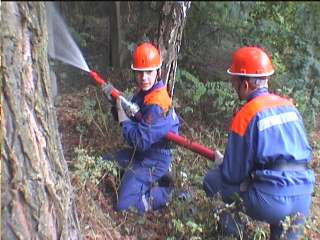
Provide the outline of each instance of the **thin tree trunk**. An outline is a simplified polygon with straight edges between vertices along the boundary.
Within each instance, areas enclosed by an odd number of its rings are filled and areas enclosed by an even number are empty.
[[[112,9],[111,7],[110,18],[110,30],[111,50],[110,48],[111,56],[111,63],[112,67],[119,68],[121,67],[121,25],[120,18],[121,20],[120,11],[120,1],[116,1],[111,3]]]
[[[64,158],[58,131],[56,112],[53,104],[52,87],[49,75],[47,52],[47,36],[45,7],[43,2],[4,2],[1,6],[1,66],[0,70],[2,95],[1,120],[3,128],[1,172],[1,186],[2,190],[1,203],[1,239],[80,239],[77,217],[74,204],[73,195],[67,164]]]
[[[167,86],[169,92],[171,96],[173,96],[175,77],[177,66],[177,62],[178,54],[180,50],[181,43],[183,30],[185,25],[187,11],[190,7],[191,3],[190,1],[178,1],[174,2],[164,2],[161,13],[159,26],[158,33],[159,38],[158,42],[163,62],[162,74],[162,78]]]

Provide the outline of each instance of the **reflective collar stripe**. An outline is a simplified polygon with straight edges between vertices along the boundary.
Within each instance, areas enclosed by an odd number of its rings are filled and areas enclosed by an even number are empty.
[[[258,123],[258,127],[259,131],[262,131],[273,126],[283,124],[288,122],[297,121],[299,120],[299,118],[296,113],[297,112],[285,112],[287,113],[277,114],[279,115],[270,116],[260,120]]]

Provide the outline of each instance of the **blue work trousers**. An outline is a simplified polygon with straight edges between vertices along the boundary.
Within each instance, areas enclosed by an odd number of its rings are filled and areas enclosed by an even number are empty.
[[[311,194],[307,194],[288,196],[273,195],[265,193],[259,189],[253,184],[249,187],[247,191],[241,192],[239,185],[231,185],[224,182],[221,176],[220,168],[216,168],[208,171],[208,172],[203,181],[203,187],[208,197],[213,197],[217,192],[221,193],[224,202],[231,203],[235,200],[234,196],[238,194],[243,200],[247,215],[256,220],[264,221],[270,224],[270,239],[273,240],[280,239],[281,235],[283,232],[281,221],[285,220],[285,216],[290,216],[299,215],[294,220],[291,228],[286,233],[286,239],[291,240],[300,239],[303,235],[304,222],[308,215],[311,203]]]
[[[142,159],[137,159],[133,154],[132,149],[124,149],[124,150],[117,152],[114,157],[120,166],[126,170],[121,180],[118,202],[116,208],[119,211],[127,210],[132,207],[142,214],[149,210],[157,210],[166,206],[171,199],[172,188],[168,187],[156,186],[155,183],[158,179],[167,173],[171,162],[164,158],[161,163],[152,165],[148,164],[146,165]],[[107,160],[111,160],[111,156],[107,154],[103,158]],[[163,157],[168,159],[168,155]],[[147,159],[148,162],[150,163],[150,159]]]

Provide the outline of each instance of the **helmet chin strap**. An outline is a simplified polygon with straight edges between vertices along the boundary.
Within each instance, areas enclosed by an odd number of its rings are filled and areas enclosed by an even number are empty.
[[[157,79],[156,80],[157,82],[161,80],[161,66],[158,70],[157,68],[157,78],[156,76]]]
[[[239,79],[240,83],[237,90],[239,96],[240,98],[240,89],[243,83],[246,79],[247,78],[243,76],[239,76]]]
[[[150,89],[154,87],[156,84],[157,83],[161,80],[160,74],[161,76],[160,69],[158,69],[157,72],[156,78],[154,82],[154,83]]]

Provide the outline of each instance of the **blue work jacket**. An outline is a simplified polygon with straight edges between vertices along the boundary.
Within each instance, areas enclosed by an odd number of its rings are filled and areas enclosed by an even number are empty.
[[[267,88],[260,88],[250,95],[246,103],[233,118],[229,131],[228,140],[224,156],[224,160],[220,167],[223,180],[229,184],[236,185],[240,184],[248,178],[252,179],[253,186],[266,193],[284,196],[307,194],[312,192],[315,179],[313,171],[307,168],[300,170],[282,170],[276,169],[276,166],[289,163],[293,165],[302,165],[309,163],[312,157],[312,150],[308,142],[303,122],[301,116],[290,100],[268,93]]]
[[[165,138],[166,134],[170,131],[178,133],[179,121],[174,109],[171,105],[171,100],[165,87],[162,80],[159,80],[149,91],[141,91],[132,97],[132,102],[136,103],[140,108],[142,116],[138,121],[133,118],[129,121],[124,121],[122,124],[123,135],[129,145],[135,149],[135,161],[142,162],[144,166],[150,167],[155,166],[165,169],[171,161],[171,148],[172,144]]]

